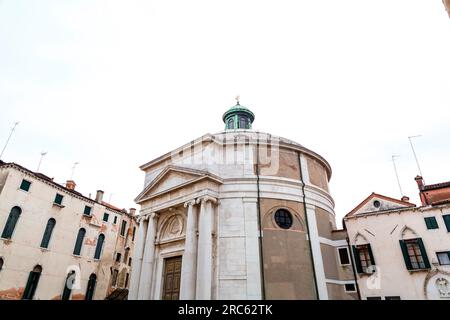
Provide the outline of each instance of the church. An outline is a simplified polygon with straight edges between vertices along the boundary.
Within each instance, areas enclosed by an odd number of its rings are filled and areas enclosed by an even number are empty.
[[[322,156],[296,142],[252,129],[255,115],[250,109],[242,105],[237,97],[237,103],[223,114],[224,130],[215,134],[207,134],[144,164],[140,168],[145,174],[145,187],[134,201],[141,206],[128,300],[164,300],[269,299],[359,299],[345,230],[336,230],[333,198],[330,194],[328,185],[332,172],[330,165]]]

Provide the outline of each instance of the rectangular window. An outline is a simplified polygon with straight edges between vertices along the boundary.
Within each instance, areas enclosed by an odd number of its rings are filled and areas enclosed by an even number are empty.
[[[28,192],[30,188],[31,184],[31,182],[27,180],[23,179],[21,183],[20,188],[21,190],[26,191]]]
[[[116,258],[115,262],[116,260],[116,262],[120,262],[121,258],[121,253],[117,253]]]
[[[116,224],[117,222],[117,216],[114,216],[113,224]]]
[[[133,243],[135,239],[136,227],[133,227],[132,238]]]
[[[84,211],[84,213],[83,214],[87,216],[90,216],[91,214],[92,207],[89,206],[85,206]]]
[[[424,219],[428,230],[429,229],[439,229],[437,221],[435,217],[425,217]]]
[[[126,221],[122,221],[121,229],[120,234],[121,236],[125,236],[126,227],[127,223]]]
[[[114,270],[113,273],[112,282],[112,286],[116,286],[117,282],[118,274],[118,270]]]
[[[62,205],[63,197],[63,195],[57,193],[55,197],[54,202],[55,204]]]
[[[440,252],[436,253],[438,258],[439,264],[442,265],[450,265],[450,251],[446,251],[448,252]]]
[[[400,243],[405,262],[408,270],[428,269],[430,266],[428,258],[421,238],[415,238],[417,239],[400,240]]]
[[[370,300],[382,300],[381,297],[373,296],[375,297],[368,297],[365,299]]]
[[[104,222],[108,222],[109,218],[109,214],[105,212],[103,216],[103,220]]]
[[[445,224],[446,226],[447,231],[450,232],[450,214],[446,215],[444,215],[442,216]]]
[[[343,248],[338,248],[339,260],[341,265],[349,265],[350,263],[349,255],[348,250],[346,247],[341,247]]]
[[[345,292],[349,292],[348,293],[352,292],[356,292],[356,285],[353,283],[348,283],[344,285],[345,287]]]
[[[128,265],[131,266],[132,264],[132,260],[131,256],[128,260]]]
[[[356,268],[358,273],[373,273],[375,270],[372,266],[376,265],[375,264],[374,256],[373,255],[370,244],[365,244],[361,245],[353,246],[353,251],[355,260]]]
[[[401,300],[400,296],[387,296],[386,295],[385,300]]]

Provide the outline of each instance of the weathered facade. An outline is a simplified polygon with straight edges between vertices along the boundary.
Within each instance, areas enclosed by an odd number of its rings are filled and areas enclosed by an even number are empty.
[[[89,299],[104,299],[110,291],[114,252],[119,249],[121,244],[117,241],[123,217],[127,216],[124,211],[102,201],[103,191],[98,191],[95,200],[85,197],[75,190],[75,183],[69,180],[65,186],[56,183],[50,178],[40,173],[33,172],[17,164],[0,162],[0,260],[0,299],[26,299],[49,300],[70,299],[74,300]]]
[[[362,299],[412,299],[417,300],[430,299],[450,299],[450,202],[445,203],[439,199],[440,204],[425,205],[418,207],[408,202],[406,197],[400,200],[373,193],[344,218],[344,221],[352,247],[353,256],[357,273],[358,284]],[[434,195],[441,199],[444,193],[434,188],[427,189],[419,184],[422,201],[426,201],[422,191],[434,189]],[[448,184],[442,184],[443,189]]]
[[[329,164],[320,155],[290,140],[251,130],[254,114],[238,103],[224,114],[225,131],[213,135],[207,134],[140,167],[145,173],[145,187],[136,200],[141,209],[129,299],[357,299],[357,294],[344,231],[335,230],[334,203],[327,186],[332,173]],[[343,263],[339,257],[338,248],[342,248]]]

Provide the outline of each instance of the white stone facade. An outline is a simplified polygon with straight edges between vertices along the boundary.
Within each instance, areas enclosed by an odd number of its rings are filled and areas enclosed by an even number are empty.
[[[331,172],[326,161],[313,152],[292,141],[263,133],[245,130],[224,131],[215,135],[208,134],[140,167],[146,172],[144,189],[135,201],[141,206],[137,247],[131,280],[130,299],[164,299],[164,258],[182,255],[181,281],[179,299],[263,299],[262,277],[260,217],[258,210],[258,198],[273,199],[280,201],[306,202],[311,209],[320,208],[334,221],[334,202],[328,191],[310,183],[306,156],[294,159],[293,165],[302,165],[305,187],[297,177],[283,177],[277,174],[282,164],[277,153],[283,150],[301,153],[315,159]],[[310,236],[316,245],[313,251],[320,299],[328,299],[326,278],[324,271],[318,231]],[[255,174],[257,146],[271,146],[259,176]],[[177,217],[179,225],[171,233],[165,226],[170,218]]]

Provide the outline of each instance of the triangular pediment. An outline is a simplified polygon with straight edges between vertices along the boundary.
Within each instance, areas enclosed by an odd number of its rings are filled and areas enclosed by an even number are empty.
[[[370,213],[376,212],[380,212],[411,207],[415,207],[415,204],[405,201],[381,195],[376,193],[372,193],[349,213],[345,216],[351,216]]]
[[[204,179],[210,179],[222,184],[222,180],[218,177],[206,171],[171,165],[161,171],[144,189],[134,201],[138,203],[155,195],[160,195],[178,188],[186,186]]]

